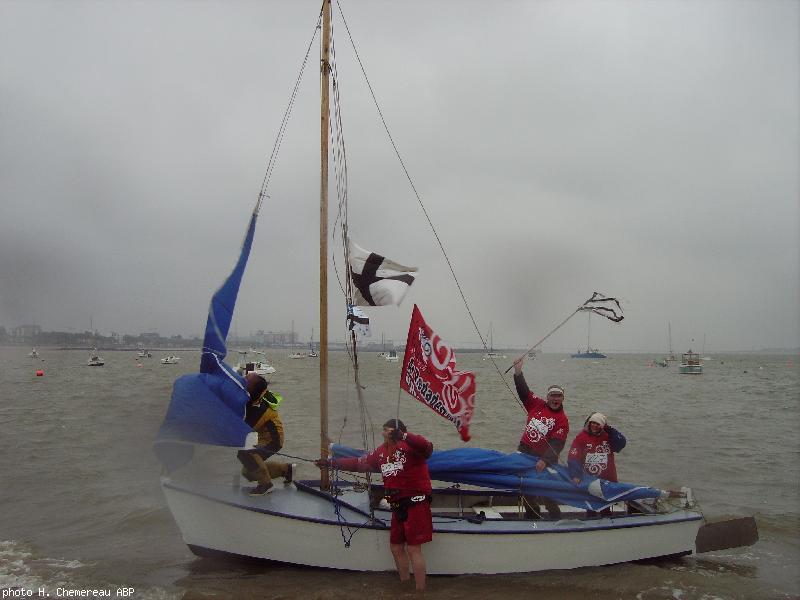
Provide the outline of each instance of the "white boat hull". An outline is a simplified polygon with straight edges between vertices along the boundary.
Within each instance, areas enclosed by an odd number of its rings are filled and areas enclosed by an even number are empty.
[[[370,524],[368,516],[353,504],[340,508],[341,517],[355,534],[349,548],[345,548],[337,516],[329,499],[288,486],[282,486],[266,496],[252,497],[232,486],[201,489],[175,485],[166,480],[162,485],[169,505],[186,543],[196,552],[211,551],[307,566],[360,571],[385,571],[395,569],[388,547],[390,513],[380,511],[375,513],[384,521]],[[493,520],[473,521],[434,516],[434,538],[424,549],[429,574],[485,574],[514,573],[605,565],[643,559],[692,553],[702,517],[698,512],[681,510],[667,515],[623,515],[619,517],[588,520],[566,519],[559,521]]]

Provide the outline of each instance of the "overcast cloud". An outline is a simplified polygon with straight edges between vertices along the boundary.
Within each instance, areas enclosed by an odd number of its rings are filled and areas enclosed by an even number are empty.
[[[484,336],[492,324],[495,346],[531,344],[543,336],[595,290],[623,298],[627,319],[620,325],[593,319],[591,344],[605,350],[665,351],[669,321],[678,352],[707,336],[707,351],[800,346],[800,236],[798,74],[800,3],[792,1],[662,2],[401,2],[345,1],[345,16],[390,129],[451,260]],[[319,2],[59,1],[0,1],[0,324],[7,328],[33,322],[47,329],[130,333],[200,334],[211,294],[232,268],[289,95],[315,25]],[[420,268],[419,277],[402,307],[372,310],[373,334],[403,342],[413,302],[446,340],[459,344],[480,344],[421,210],[384,134],[340,20],[335,31],[348,159],[351,233],[358,244]],[[295,328],[304,339],[318,326],[318,51],[315,46],[270,187],[234,321],[235,333]],[[550,350],[572,350],[586,343],[586,318],[578,316],[546,343]],[[331,338],[342,338],[343,308],[331,276]]]

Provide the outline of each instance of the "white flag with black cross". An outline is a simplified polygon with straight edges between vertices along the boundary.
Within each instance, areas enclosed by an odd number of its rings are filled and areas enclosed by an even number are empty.
[[[376,253],[364,249],[348,239],[350,274],[354,289],[353,301],[356,306],[376,306],[399,305],[404,298],[415,278],[410,273],[416,272],[417,268],[404,266]]]

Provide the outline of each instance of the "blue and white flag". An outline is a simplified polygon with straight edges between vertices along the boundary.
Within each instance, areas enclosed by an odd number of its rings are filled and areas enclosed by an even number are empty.
[[[355,289],[353,301],[356,306],[376,306],[399,305],[404,298],[415,277],[409,274],[417,271],[416,267],[409,267],[402,265],[373,252],[364,249],[348,239],[349,264],[351,278]]]
[[[348,330],[355,332],[358,336],[365,337],[370,337],[369,318],[364,311],[356,306],[348,305],[347,316],[347,320]]]

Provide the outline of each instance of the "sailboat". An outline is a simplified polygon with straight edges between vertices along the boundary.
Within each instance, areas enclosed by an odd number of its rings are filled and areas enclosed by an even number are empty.
[[[381,333],[381,351],[376,355],[380,358],[386,358],[388,354],[386,350],[385,338],[385,334]]]
[[[312,330],[309,345],[309,351],[307,355],[308,358],[318,358],[319,354],[315,351],[313,339],[314,335],[314,331],[312,327]]]
[[[677,357],[674,353],[672,345],[671,334],[671,321],[668,324],[668,332],[669,352],[668,356],[663,359],[667,362],[673,362],[677,361]]]
[[[700,357],[702,361],[705,361],[712,360],[712,357],[706,355],[705,351],[706,343],[706,334],[704,334]]]
[[[291,335],[290,342],[291,346],[293,350],[288,356],[288,358],[293,359],[306,359],[306,354],[302,352],[296,351],[295,346],[294,321],[292,321]]]
[[[575,353],[570,356],[573,358],[596,359],[603,359],[608,357],[596,349],[592,349],[590,344],[591,322],[591,312],[588,312],[587,339],[587,346],[586,351],[581,351],[580,349]]]
[[[506,358],[506,356],[499,353],[494,350],[493,345],[493,335],[492,324],[490,323],[489,331],[487,336],[489,341],[489,350],[485,353],[483,358],[484,360],[498,358]]]
[[[100,357],[97,348],[93,348],[90,354],[90,357],[87,362],[87,366],[104,366],[104,361],[102,357]]]
[[[305,566],[358,571],[393,571],[394,562],[388,548],[391,514],[376,501],[382,496],[382,486],[344,481],[322,469],[319,479],[293,482],[265,496],[252,496],[229,480],[213,483],[178,477],[180,467],[191,459],[195,443],[239,448],[251,445],[255,434],[243,421],[247,395],[242,378],[225,362],[227,337],[236,300],[253,241],[257,218],[266,194],[262,186],[235,269],[211,298],[199,373],[177,378],[167,413],[153,447],[166,472],[160,481],[164,495],[186,544],[197,555],[248,557]],[[684,555],[721,546],[702,535],[703,517],[688,488],[672,493],[645,486],[609,482],[588,478],[580,487],[570,482],[564,466],[535,473],[535,457],[471,448],[435,452],[428,463],[432,480],[468,484],[439,486],[433,491],[434,537],[425,549],[428,574],[511,573],[602,565],[663,556]],[[329,97],[332,54],[331,0],[323,0],[321,15],[321,160],[320,371],[320,458],[328,457],[328,337],[327,240]],[[520,494],[547,495],[570,507],[559,521],[527,521],[520,518],[519,501]],[[585,510],[619,506],[620,501],[629,503],[608,517],[585,518]],[[356,334],[351,331],[349,351],[357,354]],[[336,456],[357,451],[334,446]],[[477,468],[475,458],[485,466]]]

